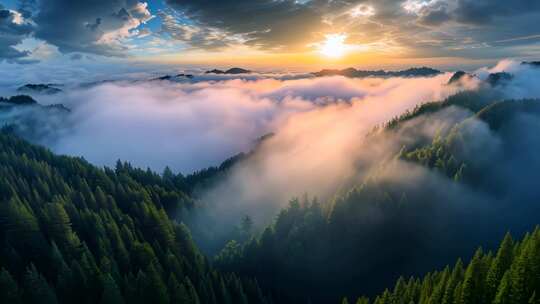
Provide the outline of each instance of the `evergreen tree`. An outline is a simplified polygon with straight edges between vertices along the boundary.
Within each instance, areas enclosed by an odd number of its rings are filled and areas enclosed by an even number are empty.
[[[509,268],[512,261],[513,241],[509,233],[507,233],[504,238],[500,246],[496,256],[491,266],[487,275],[486,282],[486,302],[491,302],[494,298],[496,294],[497,289],[504,274]]]
[[[119,288],[114,280],[110,274],[105,274],[103,278],[103,291],[100,303],[103,304],[123,304],[124,300],[121,293]]]
[[[82,159],[55,155],[43,148],[31,145],[11,134],[0,132],[0,242],[0,292],[0,303],[59,303],[63,304],[126,303],[132,304],[181,302],[199,304],[213,304],[224,295],[226,304],[231,294],[246,287],[240,279],[234,286],[223,285],[224,291],[217,288],[225,275],[216,271],[204,258],[195,245],[186,226],[176,223],[165,211],[192,208],[195,201],[183,192],[186,185],[179,182],[182,177],[168,172],[164,178],[148,170],[139,170],[126,163],[117,163],[116,170],[94,167]],[[171,277],[168,285],[163,280]],[[253,303],[261,297],[253,297]],[[168,209],[163,208],[166,201]]]
[[[10,303],[17,304],[21,303],[20,295],[18,285],[11,275],[6,269],[2,268],[0,272],[0,303]]]
[[[503,277],[499,285],[496,296],[493,302],[495,304],[507,304],[518,303],[516,302],[511,301],[511,276],[509,271],[507,271],[503,276]]]
[[[30,265],[24,277],[24,295],[26,303],[35,303],[54,304],[58,303],[55,292],[54,291],[42,275],[38,273],[38,272],[34,265]]]

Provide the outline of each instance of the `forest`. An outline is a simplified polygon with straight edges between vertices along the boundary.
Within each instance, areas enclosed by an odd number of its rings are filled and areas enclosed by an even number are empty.
[[[540,0],[0,0],[0,304],[540,304]]]
[[[441,270],[428,273],[421,278],[399,278],[393,288],[384,290],[382,294],[376,296],[372,303],[376,304],[409,303],[490,303],[498,304],[503,303],[513,304],[524,303],[532,304],[539,303],[540,284],[538,276],[538,271],[540,255],[540,230],[537,226],[532,233],[527,233],[521,240],[515,241],[510,234],[506,235],[500,244],[498,250],[485,252],[479,247],[472,258],[466,265],[460,258],[453,266],[447,266]],[[360,297],[355,301],[349,302],[348,298],[343,298],[342,304],[350,303],[363,304],[371,303],[368,297]]]
[[[79,158],[57,156],[44,148],[32,145],[12,134],[8,127],[0,133],[0,169],[1,173],[0,240],[2,244],[0,255],[0,303],[272,303],[262,292],[255,279],[215,270],[194,244],[187,227],[168,216],[168,212],[178,214],[189,213],[195,202],[168,179],[154,173],[132,168],[129,164],[119,162],[114,169],[100,169]]]
[[[329,202],[320,202],[315,198],[306,197],[291,200],[289,207],[281,211],[273,223],[258,236],[243,244],[231,240],[217,256],[215,263],[219,269],[243,273],[257,277],[263,287],[273,290],[281,302],[295,303],[307,298],[314,303],[325,303],[341,295],[359,296],[355,292],[361,289],[370,296],[402,275],[420,275],[460,257],[468,259],[477,245],[481,244],[494,249],[497,242],[508,230],[523,233],[537,224],[539,207],[537,203],[538,194],[532,185],[538,177],[538,164],[535,147],[540,143],[537,137],[523,135],[539,127],[537,121],[540,112],[540,102],[536,100],[522,100],[492,101],[489,93],[465,92],[453,96],[440,103],[427,103],[397,118],[369,135],[374,143],[382,135],[388,141],[388,133],[399,132],[401,137],[408,132],[407,122],[454,107],[466,108],[469,113],[454,124],[441,128],[431,141],[419,136],[403,145],[398,153],[380,165],[361,183],[337,194]],[[396,171],[410,171],[410,180],[395,179]],[[428,170],[419,177],[414,177],[418,165]],[[487,141],[484,131],[496,137]],[[492,303],[486,300],[463,303]],[[516,177],[508,172],[516,172]]]
[[[59,155],[26,140],[39,137],[43,113],[68,116],[69,110],[59,106],[45,108],[29,97],[21,96],[1,101],[13,107],[29,107],[3,128],[0,134],[0,200],[0,242],[0,294],[2,303],[336,303],[537,303],[537,248],[540,244],[540,230],[526,234],[522,241],[514,241],[507,233],[524,234],[539,224],[536,182],[539,177],[540,163],[536,153],[540,140],[536,135],[540,113],[540,99],[501,99],[499,90],[490,86],[476,90],[464,90],[443,100],[424,103],[376,127],[358,140],[365,147],[381,152],[375,158],[357,160],[358,174],[348,179],[330,197],[320,198],[309,194],[294,198],[266,225],[256,224],[248,214],[238,214],[239,222],[229,227],[211,226],[213,205],[204,202],[206,192],[230,177],[236,169],[257,158],[263,145],[272,144],[273,133],[263,136],[250,152],[236,154],[219,165],[184,175],[167,168],[160,174],[119,160],[114,168],[94,166],[83,158]],[[457,260],[456,266],[443,268]],[[474,251],[480,245],[487,250]],[[504,239],[497,251],[497,241]]]

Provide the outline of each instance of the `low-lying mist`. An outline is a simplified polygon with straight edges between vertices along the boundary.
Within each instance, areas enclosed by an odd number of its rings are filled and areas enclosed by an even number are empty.
[[[49,145],[55,152],[83,156],[88,160],[99,165],[113,165],[117,159],[130,161],[133,165],[161,171],[166,165],[175,171],[187,173],[219,163],[228,157],[251,149],[258,138],[270,132],[282,133],[272,141],[281,140],[282,135],[287,137],[322,136],[329,131],[334,134],[343,133],[340,137],[355,136],[420,103],[441,98],[455,92],[455,88],[444,86],[450,75],[443,75],[433,78],[409,79],[348,79],[343,77],[311,78],[295,80],[264,79],[251,81],[238,79],[215,82],[179,83],[164,81],[104,84],[88,89],[71,90],[63,95],[43,97],[37,101],[48,103],[63,103],[73,111],[70,117],[70,131]],[[305,151],[305,144],[289,142]],[[323,127],[326,132],[316,132]]]
[[[458,85],[447,85],[452,73],[426,78],[374,78],[356,79],[341,77],[294,77],[209,80],[181,83],[166,81],[118,82],[101,84],[89,88],[69,89],[63,94],[38,98],[41,103],[63,103],[72,110],[64,125],[55,136],[46,136],[36,140],[58,153],[82,156],[94,164],[112,166],[119,159],[131,162],[135,166],[161,171],[168,165],[175,172],[188,173],[218,164],[227,158],[241,152],[256,151],[250,157],[234,166],[225,179],[198,195],[203,203],[211,206],[199,220],[192,221],[193,226],[204,225],[207,230],[225,232],[238,223],[243,215],[250,215],[259,226],[269,223],[279,209],[288,204],[290,198],[308,193],[325,201],[350,184],[359,183],[366,174],[384,158],[394,156],[409,137],[423,136],[430,140],[442,127],[449,125],[470,114],[458,109],[449,110],[428,119],[417,120],[397,137],[366,143],[365,136],[376,127],[425,102],[441,100],[462,90],[477,90],[487,84],[481,82],[491,73],[506,71],[514,75],[512,81],[495,88],[501,99],[532,97],[540,97],[540,91],[533,81],[540,76],[538,69],[512,61],[502,61],[496,67],[479,69],[473,73],[479,77],[470,78]],[[275,134],[259,144],[258,138],[270,133]]]
[[[323,157],[323,170],[290,179],[276,177],[275,188],[263,176],[267,172],[289,173],[284,162],[270,162],[276,154],[272,152],[284,135],[277,135],[265,142],[254,158],[241,164],[208,201],[229,200],[222,208],[223,212],[214,217],[217,221],[206,221],[206,228],[222,219],[228,207],[244,202],[273,201],[291,183],[300,188],[315,185],[308,193],[317,195],[327,211],[321,221],[316,208],[291,205],[277,216],[273,227],[239,249],[231,242],[218,257],[216,263],[225,270],[241,269],[244,274],[257,277],[262,284],[290,297],[293,303],[309,294],[313,303],[329,303],[347,295],[353,298],[363,294],[380,293],[400,276],[418,275],[434,269],[440,269],[460,257],[467,261],[478,246],[491,251],[507,231],[519,236],[539,223],[538,187],[534,184],[540,177],[540,164],[537,153],[540,143],[537,133],[540,114],[540,100],[506,100],[512,98],[539,97],[534,86],[540,75],[538,71],[528,66],[511,62],[513,79],[493,86],[475,82],[478,87],[468,86],[473,91],[451,97],[452,104],[464,106],[449,106],[431,113],[427,111],[411,119],[402,121],[389,130],[370,133],[358,132],[360,136],[344,135],[345,149],[336,163],[334,157]],[[332,155],[334,145],[318,144],[331,134],[332,129],[316,128],[321,135],[310,137],[306,145],[316,147],[317,152],[329,150]],[[354,135],[356,124],[347,121],[347,113],[354,113],[354,118],[363,116],[353,111],[355,104],[348,112],[336,114],[334,121],[342,121]],[[248,210],[255,214],[275,214],[255,205],[250,208],[243,206],[232,210]],[[244,188],[239,185],[250,185],[247,193],[257,198],[242,200]],[[259,172],[255,170],[261,163],[270,165]],[[291,120],[312,113],[292,116]],[[317,177],[326,180],[317,185]],[[336,178],[335,171],[345,174]],[[338,136],[345,130],[338,128]],[[304,142],[296,138],[290,142]]]

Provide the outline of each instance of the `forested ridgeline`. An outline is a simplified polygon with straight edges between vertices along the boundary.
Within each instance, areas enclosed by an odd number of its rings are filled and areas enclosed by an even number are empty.
[[[335,303],[344,296],[377,295],[400,276],[419,276],[460,258],[469,259],[471,250],[480,245],[493,249],[506,230],[522,233],[540,222],[537,181],[540,177],[540,163],[536,152],[540,145],[536,130],[540,127],[540,104],[539,100],[499,101],[492,91],[467,91],[452,96],[442,102],[425,104],[397,118],[368,136],[368,140],[389,140],[393,136],[410,138],[396,155],[379,164],[352,187],[338,191],[332,200],[320,202],[313,198],[294,199],[260,235],[244,243],[232,240],[215,259],[216,270],[208,263],[192,241],[187,227],[172,220],[186,221],[195,210],[207,210],[213,206],[200,206],[196,198],[199,192],[220,181],[234,164],[250,156],[241,154],[226,161],[220,166],[199,171],[187,176],[166,169],[162,175],[119,162],[114,169],[95,167],[80,158],[57,156],[45,149],[28,143],[13,135],[18,130],[7,127],[0,135],[0,240],[2,244],[0,259],[0,285],[1,303],[268,303],[270,297],[264,297],[261,288],[277,303]],[[416,131],[418,124],[406,125],[418,119],[430,123],[429,117],[450,115],[457,108],[459,113],[431,139]]]
[[[493,249],[506,231],[525,232],[540,222],[540,193],[535,183],[540,177],[540,160],[536,152],[540,145],[537,131],[540,126],[540,100],[500,101],[476,92],[464,92],[451,97],[444,102],[425,104],[397,119],[380,132],[399,132],[407,121],[438,113],[451,107],[468,110],[469,114],[440,132],[429,141],[411,142],[395,157],[376,167],[373,172],[351,189],[338,193],[332,201],[324,202],[306,198],[292,200],[290,204],[260,236],[245,243],[230,242],[216,258],[216,266],[222,270],[235,271],[256,277],[263,288],[272,290],[281,303],[297,303],[301,302],[322,303],[334,302],[346,295],[375,295],[402,275],[420,275],[451,262],[460,257],[468,259],[470,252],[480,245]]]
[[[365,304],[369,303],[382,304],[416,303],[421,304],[480,304],[484,303],[503,304],[535,304],[540,302],[540,230],[537,226],[533,233],[527,233],[521,241],[514,241],[511,236],[507,234],[496,252],[484,252],[481,248],[477,250],[473,257],[466,266],[459,259],[453,267],[447,266],[443,270],[428,273],[422,278],[408,278],[400,277],[392,289],[387,289],[381,294],[375,297],[372,302],[366,297],[360,297],[355,301],[349,302],[347,298],[342,299],[342,304],[348,303]]]
[[[194,201],[169,180],[151,172],[132,168],[129,164],[119,163],[115,169],[101,169],[91,165],[82,159],[55,155],[46,149],[32,145],[4,130],[0,135],[0,303],[266,303],[256,281],[214,271],[194,244],[186,227],[171,220],[167,213],[181,214],[193,207]]]

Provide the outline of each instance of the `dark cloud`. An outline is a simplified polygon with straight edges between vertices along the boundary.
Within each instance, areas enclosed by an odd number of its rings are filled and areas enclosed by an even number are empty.
[[[25,57],[29,56],[29,51],[21,51],[13,48],[24,40],[33,30],[33,26],[25,20],[22,14],[15,11],[4,9],[0,4],[0,61],[5,60],[9,62],[14,62],[25,63]]]
[[[417,12],[420,23],[427,25],[438,26],[447,21],[453,21],[460,24],[471,25],[491,25],[498,22],[497,18],[517,18],[528,14],[540,12],[540,2],[535,0],[519,0],[510,2],[503,0],[457,0],[453,1],[445,0],[424,1],[408,0],[408,4],[416,4],[419,8]],[[506,27],[513,28],[514,19],[510,22],[505,24]]]
[[[347,0],[335,1],[317,0],[305,1],[285,0],[281,1],[269,0],[224,0],[166,0],[167,4],[177,12],[177,17],[168,19],[168,23],[164,25],[163,32],[169,33],[174,39],[186,42],[194,46],[206,49],[229,45],[232,42],[222,38],[236,35],[244,43],[266,49],[283,49],[289,51],[297,49],[304,49],[311,43],[322,40],[325,33],[339,32],[348,33],[348,43],[385,45],[394,42],[399,46],[411,50],[410,54],[422,54],[428,56],[445,56],[457,49],[478,50],[477,46],[487,47],[493,41],[534,34],[535,22],[526,16],[540,16],[540,1],[530,0],[518,0],[511,3],[501,0],[434,0],[430,1],[416,0]],[[366,15],[350,13],[357,7],[373,13]],[[515,43],[523,45],[529,41],[520,41]],[[408,43],[399,45],[399,41]],[[483,50],[488,54],[491,50]],[[411,9],[406,9],[408,3]]]
[[[72,54],[70,57],[71,60],[81,60],[83,57],[83,55],[79,53],[74,53],[76,54]]]
[[[443,5],[436,8],[428,10],[425,13],[420,16],[419,21],[421,24],[431,26],[438,26],[448,21],[452,18],[448,12],[448,10],[447,6]]]
[[[226,0],[222,1],[214,0],[193,1],[187,0],[167,0],[168,5],[179,11],[186,17],[200,26],[217,28],[229,33],[240,34],[244,36],[248,44],[265,48],[294,47],[305,45],[311,39],[310,34],[327,26],[323,21],[323,1],[309,1],[305,2],[288,0],[283,1],[265,0],[254,1],[250,0]]]
[[[30,18],[36,10],[37,8],[37,0],[19,0],[19,3],[18,10],[22,15],[22,16],[26,18]]]
[[[161,30],[151,30],[140,25],[152,18],[145,0],[95,0],[91,1],[73,0],[20,0],[17,12],[3,9],[0,18],[0,58],[20,62],[32,52],[12,48],[26,37],[34,37],[58,48],[61,53],[86,53],[109,56],[124,56],[129,49],[138,43],[131,38],[156,35],[155,40],[149,40],[148,47],[169,52],[183,43],[192,47],[207,50],[215,50],[234,45],[245,45],[271,51],[295,52],[313,49],[327,34],[344,33],[348,35],[346,43],[361,45],[374,52],[378,51],[391,53],[394,47],[401,56],[412,57],[464,56],[470,58],[520,56],[518,47],[530,46],[540,38],[536,24],[540,14],[540,0],[516,0],[511,2],[500,0],[231,0],[164,0],[168,6],[156,13],[161,21]],[[540,54],[534,47],[527,54]],[[25,22],[14,22],[15,18],[22,18]],[[156,45],[157,38],[165,44]]]
[[[453,14],[456,20],[460,22],[474,24],[484,24],[493,22],[495,17],[512,17],[540,11],[540,1],[534,0],[516,0],[512,1],[500,0],[458,0],[458,4]],[[505,24],[506,27],[509,24]]]
[[[156,14],[161,18],[161,29],[159,34],[163,34],[176,41],[184,42],[196,48],[213,49],[217,49],[222,48],[234,43],[234,38],[228,33],[216,28],[207,27],[184,23],[175,16],[174,12],[166,11],[161,11]],[[237,39],[236,42],[240,42]]]
[[[34,19],[38,27],[35,33],[36,37],[56,46],[62,53],[83,52],[109,56],[123,56],[127,46],[121,43],[121,39],[129,37],[132,31],[152,17],[145,4],[136,0],[124,0],[114,1],[104,0],[84,1],[62,0],[43,0],[39,3],[38,12]]]

